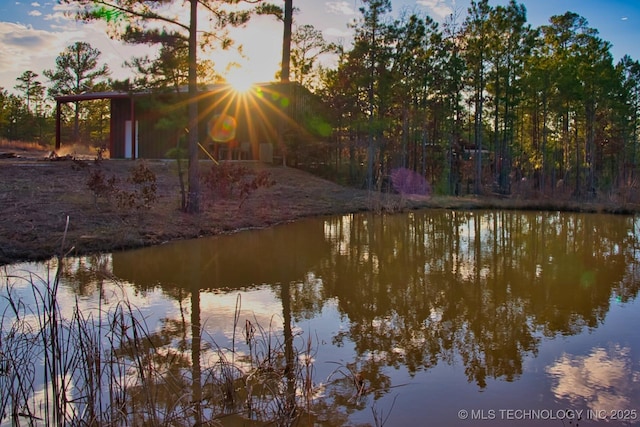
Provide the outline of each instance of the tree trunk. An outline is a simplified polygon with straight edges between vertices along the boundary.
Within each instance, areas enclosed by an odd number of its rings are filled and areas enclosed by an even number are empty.
[[[291,325],[292,319],[291,308],[290,283],[283,283],[281,286],[281,297],[283,308],[283,319],[284,327],[283,331],[285,348],[285,364],[286,388],[285,411],[287,421],[295,419],[296,411],[296,383],[295,358],[293,343],[293,335]]]
[[[73,135],[73,139],[74,143],[76,143],[80,142],[79,118],[80,114],[80,104],[77,100],[74,104],[74,120]]]
[[[201,355],[201,324],[200,297],[199,280],[192,281],[191,298],[191,336],[192,340],[191,345],[192,373],[192,401],[194,405],[194,411],[195,425],[202,425],[203,414],[202,407],[202,378]],[[195,271],[193,275],[198,276]]]
[[[290,79],[290,62],[291,50],[292,28],[292,4],[293,0],[285,0],[284,13],[283,22],[284,20],[283,42],[281,68],[281,83],[289,83]],[[284,136],[285,130],[285,118],[280,116],[278,120],[278,144],[282,154],[282,166],[287,166],[287,148]],[[291,97],[291,88],[287,84],[284,95],[289,98]]]
[[[376,30],[377,18],[375,18],[371,34],[371,46],[372,46],[370,54],[370,80],[368,89],[369,119],[367,159],[367,180],[366,185],[368,190],[371,191],[374,184],[373,173],[374,165],[373,167],[375,153],[373,129],[375,108],[374,104],[375,98],[375,91],[374,87],[376,74],[375,71],[376,52],[374,46],[376,46]]]
[[[540,184],[544,193],[546,185],[545,175],[548,169],[547,162],[548,161],[546,153],[547,147],[547,137],[548,139],[547,127],[548,111],[547,107],[546,92],[543,94],[542,103],[543,103],[542,112],[543,117],[542,118],[542,171]],[[552,180],[552,193],[555,188],[555,180]]]
[[[578,137],[578,129],[577,120],[576,118],[575,129],[575,166],[576,170],[575,191],[575,195],[580,197],[581,193],[581,172],[580,149],[580,143]]]
[[[200,210],[200,193],[198,151],[198,121],[197,76],[197,58],[196,54],[197,46],[197,0],[190,0],[190,21],[189,44],[189,71],[188,75],[189,99],[188,115],[189,127],[188,143],[189,161],[188,171],[189,191],[186,211],[189,213],[198,213]]]
[[[477,196],[481,193],[482,185],[482,130],[483,108],[483,87],[484,87],[482,71],[481,70],[479,79],[480,79],[479,85],[476,91],[475,122],[475,130],[476,160],[476,170],[474,188],[474,192]]]
[[[293,0],[285,0],[284,13],[284,22],[283,45],[282,53],[281,76],[281,82],[289,82],[290,78],[290,55],[291,51],[292,29],[292,12],[293,8],[292,4]]]
[[[589,101],[586,106],[586,134],[585,149],[586,159],[589,167],[588,174],[588,187],[587,192],[589,197],[595,196],[595,164],[596,160],[595,143],[595,123],[596,109],[594,101]]]
[[[408,164],[408,159],[407,161],[408,154],[409,120],[409,115],[407,106],[403,104],[402,113],[402,127],[401,148],[401,152],[400,167],[406,168]]]

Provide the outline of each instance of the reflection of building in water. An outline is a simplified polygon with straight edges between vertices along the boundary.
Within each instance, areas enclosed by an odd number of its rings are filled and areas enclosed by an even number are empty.
[[[322,219],[312,219],[288,225],[287,232],[282,232],[279,227],[205,239],[196,239],[117,253],[113,253],[113,274],[117,277],[132,283],[140,290],[161,285],[165,290],[174,287],[186,289],[207,289],[236,288],[264,284],[277,284],[304,281],[310,269],[323,258],[327,244],[324,238],[323,223]]]
[[[575,355],[565,354],[551,366],[547,367],[547,373],[553,378],[554,384],[551,390],[557,398],[567,400],[576,405],[585,404],[590,410],[601,411],[636,409],[633,405],[640,401],[640,371],[634,369],[630,348],[617,345],[609,349],[594,347],[589,355]]]

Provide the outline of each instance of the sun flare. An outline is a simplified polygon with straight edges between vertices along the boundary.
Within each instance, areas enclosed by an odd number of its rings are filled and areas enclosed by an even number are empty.
[[[230,72],[226,77],[227,82],[231,85],[236,92],[241,93],[245,93],[249,91],[257,82],[255,77],[252,73],[247,70],[242,69],[238,69]]]

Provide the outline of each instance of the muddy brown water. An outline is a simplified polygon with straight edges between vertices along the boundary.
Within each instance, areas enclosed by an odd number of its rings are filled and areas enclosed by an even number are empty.
[[[108,305],[104,284],[113,283],[126,290],[152,327],[171,335],[176,323],[185,323],[184,334],[191,334],[194,320],[202,334],[224,347],[241,340],[233,325],[250,323],[281,333],[284,319],[289,320],[298,349],[311,339],[315,396],[314,422],[318,425],[375,425],[376,419],[386,418],[386,426],[427,425],[594,425],[606,421],[608,425],[640,425],[640,220],[633,216],[550,212],[425,210],[393,215],[356,214],[308,219],[267,229],[172,243],[142,249],[66,260],[63,279],[63,298],[79,298],[87,307],[96,305],[100,295]],[[364,384],[365,392],[357,396],[344,385],[335,386],[335,378],[353,373]],[[14,272],[47,267],[43,264],[21,264],[8,267]]]

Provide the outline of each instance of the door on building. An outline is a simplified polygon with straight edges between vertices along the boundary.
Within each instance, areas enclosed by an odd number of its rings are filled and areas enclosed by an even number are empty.
[[[131,120],[127,120],[125,123],[125,148],[124,157],[128,159],[137,158],[139,157],[138,148],[138,132],[139,124],[136,120],[134,143],[132,143],[132,135]]]

